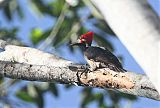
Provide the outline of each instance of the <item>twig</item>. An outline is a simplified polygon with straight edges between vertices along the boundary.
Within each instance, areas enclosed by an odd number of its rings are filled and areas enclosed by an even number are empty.
[[[57,34],[64,20],[66,11],[68,10],[69,6],[67,3],[65,3],[62,9],[60,16],[58,17],[57,21],[50,34],[39,47],[38,49],[45,49],[47,47],[54,41],[55,37]]]

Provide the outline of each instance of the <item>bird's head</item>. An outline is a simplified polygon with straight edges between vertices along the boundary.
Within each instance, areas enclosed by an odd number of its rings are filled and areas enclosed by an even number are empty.
[[[93,38],[94,33],[92,32],[87,32],[87,33],[80,36],[80,38],[79,38],[77,43],[70,44],[73,46],[75,45],[80,46],[85,46],[86,47],[91,46]]]

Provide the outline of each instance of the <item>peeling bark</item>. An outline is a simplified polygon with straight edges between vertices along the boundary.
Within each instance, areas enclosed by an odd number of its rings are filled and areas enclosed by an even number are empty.
[[[88,75],[86,78],[85,72],[82,76],[81,74],[82,77],[80,77],[80,80],[83,84],[92,86],[96,87],[107,88],[120,89],[124,88],[128,89],[132,89],[134,86],[135,85],[134,82],[132,82],[125,74],[127,73],[120,73],[112,71],[107,69],[108,70],[101,69],[100,72],[98,71],[88,73]]]

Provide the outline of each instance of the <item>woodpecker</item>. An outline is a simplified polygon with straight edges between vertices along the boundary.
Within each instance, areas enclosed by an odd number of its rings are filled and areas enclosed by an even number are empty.
[[[113,54],[107,49],[106,48],[104,49],[99,47],[93,46],[91,46],[94,34],[93,32],[87,32],[87,33],[80,36],[80,38],[79,38],[77,43],[70,44],[73,46],[77,45],[78,46],[82,49],[84,54],[84,58],[85,58],[87,62],[90,67],[90,70],[93,71],[100,68],[109,68],[111,70],[118,72],[124,72],[127,70],[123,69],[123,68],[120,62],[117,57]]]

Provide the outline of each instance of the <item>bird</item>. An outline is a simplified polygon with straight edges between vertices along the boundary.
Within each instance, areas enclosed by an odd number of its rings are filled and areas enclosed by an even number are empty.
[[[117,57],[106,48],[105,49],[101,47],[96,46],[92,46],[93,36],[94,38],[94,32],[89,31],[89,32],[86,33],[81,35],[77,42],[70,45],[73,46],[78,46],[82,49],[84,56],[84,57],[90,68],[90,71],[94,71],[98,69],[105,68],[109,68],[111,70],[118,72],[126,72],[125,68],[124,70],[122,66],[122,65]]]

